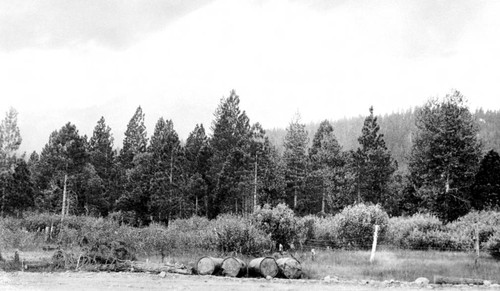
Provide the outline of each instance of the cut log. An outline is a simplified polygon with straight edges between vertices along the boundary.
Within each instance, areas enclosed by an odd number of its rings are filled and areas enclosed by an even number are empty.
[[[464,284],[483,285],[485,280],[479,279],[462,278],[456,277],[446,277],[435,275],[434,278],[434,283],[437,284]]]
[[[197,274],[202,275],[214,275],[219,273],[220,272],[223,260],[222,258],[205,257],[201,257],[203,258],[199,259],[196,265],[196,270]]]
[[[250,261],[248,265],[248,269],[249,275],[254,276],[270,277],[274,277],[278,274],[279,270],[278,266],[274,258],[272,257],[264,257],[260,258],[257,258]]]
[[[223,276],[227,276],[234,277],[239,277],[244,276],[247,272],[247,267],[245,262],[240,259],[233,257],[228,257],[223,260],[221,267]]]
[[[279,272],[280,276],[290,279],[298,279],[302,275],[302,271],[300,262],[293,258],[281,258],[277,260],[276,261],[276,262],[279,268]]]

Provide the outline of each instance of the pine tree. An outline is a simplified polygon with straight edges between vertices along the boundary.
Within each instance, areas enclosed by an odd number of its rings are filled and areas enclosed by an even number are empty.
[[[8,188],[11,177],[15,170],[16,160],[15,154],[19,147],[22,141],[19,129],[17,125],[17,112],[14,108],[10,108],[5,117],[0,124],[0,176],[1,186],[0,213],[0,217],[4,217],[7,197],[9,189]]]
[[[197,124],[194,130],[189,134],[184,148],[185,160],[185,172],[186,178],[185,191],[190,197],[194,215],[208,215],[209,207],[209,195],[208,191],[209,187],[209,183],[208,172],[210,167],[209,162],[211,154],[208,137],[202,124]]]
[[[357,199],[358,202],[383,203],[384,193],[388,192],[388,185],[392,174],[396,171],[396,166],[386,146],[383,134],[379,133],[380,127],[377,122],[377,118],[373,114],[373,107],[369,108],[370,115],[365,118],[361,136],[358,139],[360,147],[353,153],[353,160],[354,164],[352,168],[355,172]]]
[[[174,216],[180,217],[184,215],[185,206],[184,199],[181,192],[181,177],[183,169],[181,167],[183,158],[181,145],[177,134],[173,127],[173,122],[170,120],[165,121],[162,117],[157,122],[148,150],[152,158],[151,164],[152,170],[152,176],[150,180],[150,204],[149,202],[150,213],[155,215],[160,221],[163,220],[169,221]]]
[[[475,177],[475,182],[472,188],[471,195],[471,199],[472,207],[477,210],[488,209],[494,209],[500,207],[500,156],[495,150],[490,150],[481,161],[479,169]]]
[[[437,99],[431,99],[417,113],[416,123],[417,129],[410,158],[409,168],[413,187],[416,191],[415,195],[421,199],[423,207],[438,214],[443,220],[452,220],[466,213],[470,208],[469,190],[474,180],[474,176],[478,168],[481,155],[481,145],[477,139],[478,127],[465,103],[463,95],[455,91],[447,96],[441,102]]]
[[[74,213],[83,213],[87,202],[94,202],[87,195],[87,179],[81,175],[89,163],[86,138],[79,135],[79,133],[75,125],[68,123],[58,131],[55,131],[50,135],[49,140],[41,152],[40,159],[36,165],[36,172],[35,182],[42,193],[38,200],[39,206],[42,210],[54,212],[63,210],[62,213],[69,213],[69,209]]]
[[[147,146],[147,134],[145,124],[144,126],[145,115],[143,112],[141,107],[139,106],[131,119],[128,124],[123,142],[123,146],[120,152],[120,160],[121,164],[124,169],[130,169],[133,165],[133,159],[137,154],[146,152]]]
[[[227,212],[232,211],[237,213],[242,212],[243,204],[246,196],[251,193],[251,157],[249,151],[249,143],[251,136],[251,130],[248,117],[245,112],[241,112],[239,108],[239,98],[233,89],[228,97],[222,99],[215,113],[215,119],[212,126],[213,134],[210,140],[210,146],[213,154],[210,160],[211,165],[210,174],[212,198],[213,202],[209,203],[212,208],[208,216],[213,217],[222,212]]]
[[[101,200],[105,202],[100,211],[104,214],[108,213],[118,197],[118,190],[116,185],[118,172],[115,166],[116,160],[116,153],[113,147],[113,139],[110,127],[106,125],[104,117],[101,117],[94,129],[93,134],[89,142],[89,149],[90,163],[93,167],[99,179],[94,178],[92,181],[92,187]],[[88,174],[93,177],[92,169],[88,168]],[[97,184],[102,181],[102,184]]]
[[[311,148],[309,150],[309,161],[310,169],[308,177],[309,182],[309,212],[311,213],[318,212],[325,213],[327,204],[328,196],[335,196],[340,186],[343,175],[343,168],[345,163],[341,148],[333,132],[333,128],[329,122],[325,119],[320,125],[313,139]]]
[[[297,113],[293,118],[287,130],[284,142],[284,150],[283,159],[286,167],[285,171],[286,191],[288,199],[288,205],[292,206],[294,210],[298,210],[300,201],[304,187],[304,181],[306,176],[307,162],[307,156],[306,154],[308,142],[308,134],[305,129],[305,125],[300,122],[300,115]]]

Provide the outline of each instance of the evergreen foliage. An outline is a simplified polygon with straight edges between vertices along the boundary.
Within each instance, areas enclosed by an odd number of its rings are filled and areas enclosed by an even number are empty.
[[[304,125],[300,119],[300,115],[297,113],[293,118],[287,129],[287,133],[284,142],[284,151],[283,158],[285,166],[285,175],[286,187],[287,203],[295,210],[299,210],[300,206],[305,211],[303,201],[304,184],[307,173],[307,155],[308,135]]]
[[[500,156],[495,150],[491,150],[482,158],[479,169],[475,177],[475,181],[471,193],[471,199],[472,207],[477,210],[497,208],[500,207]]]
[[[325,120],[320,125],[313,139],[311,148],[309,150],[309,166],[310,168],[308,178],[308,208],[310,213],[326,213],[327,199],[332,203],[338,199],[328,199],[328,197],[338,197],[345,175],[344,170],[345,160],[340,146],[333,132],[334,130],[329,121]],[[334,209],[337,208],[331,203],[327,203]]]
[[[416,122],[417,129],[410,158],[409,169],[413,186],[416,191],[415,195],[421,198],[421,206],[438,214],[442,219],[450,221],[466,213],[472,207],[469,195],[469,190],[474,181],[474,177],[478,167],[481,155],[481,147],[477,137],[479,129],[476,122],[466,105],[462,94],[456,90],[452,94],[448,94],[442,101],[432,99],[418,111]]]
[[[145,117],[141,107],[139,106],[131,119],[128,124],[123,142],[123,146],[120,152],[120,161],[122,165],[125,169],[130,169],[133,165],[133,160],[136,155],[140,153],[145,153],[147,146],[147,135],[146,128],[144,123]]]
[[[210,146],[213,154],[210,159],[210,175],[212,196],[209,205],[209,217],[213,217],[224,212],[232,212],[239,213],[244,211],[250,204],[250,199],[252,191],[251,158],[249,151],[251,134],[252,134],[249,119],[244,111],[240,111],[239,105],[240,101],[234,90],[233,90],[227,98],[222,99],[215,113],[215,119],[212,126],[213,135],[210,140]]]
[[[377,118],[373,114],[373,107],[369,108],[370,115],[366,117],[362,130],[362,134],[358,139],[360,146],[353,154],[353,165],[352,169],[354,170],[357,188],[357,202],[383,203],[384,199],[384,194],[388,192],[388,184],[392,175],[397,168],[386,146],[384,139],[384,135],[380,133],[380,126],[378,125]]]

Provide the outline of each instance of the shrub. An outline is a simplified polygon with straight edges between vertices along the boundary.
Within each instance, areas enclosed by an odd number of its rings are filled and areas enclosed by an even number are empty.
[[[418,237],[417,242],[421,238],[425,236],[425,234],[431,231],[437,231],[443,229],[443,224],[436,216],[429,214],[422,214],[418,213],[408,217],[394,217],[389,219],[389,222],[386,237],[386,241],[392,245],[404,248],[411,248],[415,243],[415,238]]]
[[[254,225],[250,220],[237,216],[225,214],[218,217],[215,222],[218,248],[223,252],[230,252],[235,251],[240,253],[253,255],[261,253],[264,250],[269,248],[271,244],[271,240],[269,236],[256,227]]]
[[[496,230],[500,229],[500,212],[490,211],[473,211],[451,223],[446,226],[448,230],[456,235],[461,237],[468,242],[469,248],[473,248],[475,233],[477,231],[479,231],[479,239],[481,246],[485,246],[489,239],[495,232]]]
[[[197,249],[210,250],[215,250],[218,246],[217,236],[215,230],[215,221],[211,221],[204,217],[194,216],[188,219],[177,219],[172,221],[169,226],[169,229],[174,240],[176,249],[187,250]]]
[[[267,204],[262,207],[258,207],[256,211],[252,215],[252,219],[259,229],[261,229],[266,234],[270,235],[275,244],[282,244],[284,248],[289,248],[297,237],[298,227],[296,218],[293,211],[285,204],[282,203],[273,208]]]
[[[440,230],[431,230],[426,232],[416,229],[414,229],[405,239],[405,248],[417,250],[426,250],[430,249],[444,251],[461,251],[469,249],[469,243],[461,237],[449,232]]]
[[[339,216],[328,216],[321,218],[316,218],[314,225],[314,239],[321,241],[323,245],[329,246],[333,248],[340,247],[339,240]]]
[[[374,226],[379,224],[379,240],[383,242],[389,219],[388,214],[378,205],[357,204],[343,209],[342,212],[336,215],[338,220],[338,240],[344,247],[365,248],[370,248],[373,236]]]
[[[494,258],[498,260],[500,260],[500,231],[497,230],[489,239],[485,245],[490,255]]]

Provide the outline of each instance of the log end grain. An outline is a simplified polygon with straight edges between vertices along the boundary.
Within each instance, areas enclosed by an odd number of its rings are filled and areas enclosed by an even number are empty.
[[[293,279],[297,279],[301,277],[302,273],[301,265],[300,262],[293,258],[281,258],[276,261],[279,268],[280,275],[286,278]]]
[[[274,277],[278,274],[279,270],[278,266],[274,258],[272,257],[260,257],[262,258],[257,258],[249,262],[249,274],[252,275],[257,276],[268,277],[266,276]]]
[[[243,276],[246,272],[246,264],[241,260],[237,258],[231,257],[227,257],[229,258],[224,259],[222,263],[221,270],[222,268],[222,274],[225,276],[236,277]]]
[[[199,259],[196,265],[196,272],[200,275],[213,275],[217,273],[220,269],[222,264],[222,259],[218,258],[208,257],[201,257],[203,258]]]

